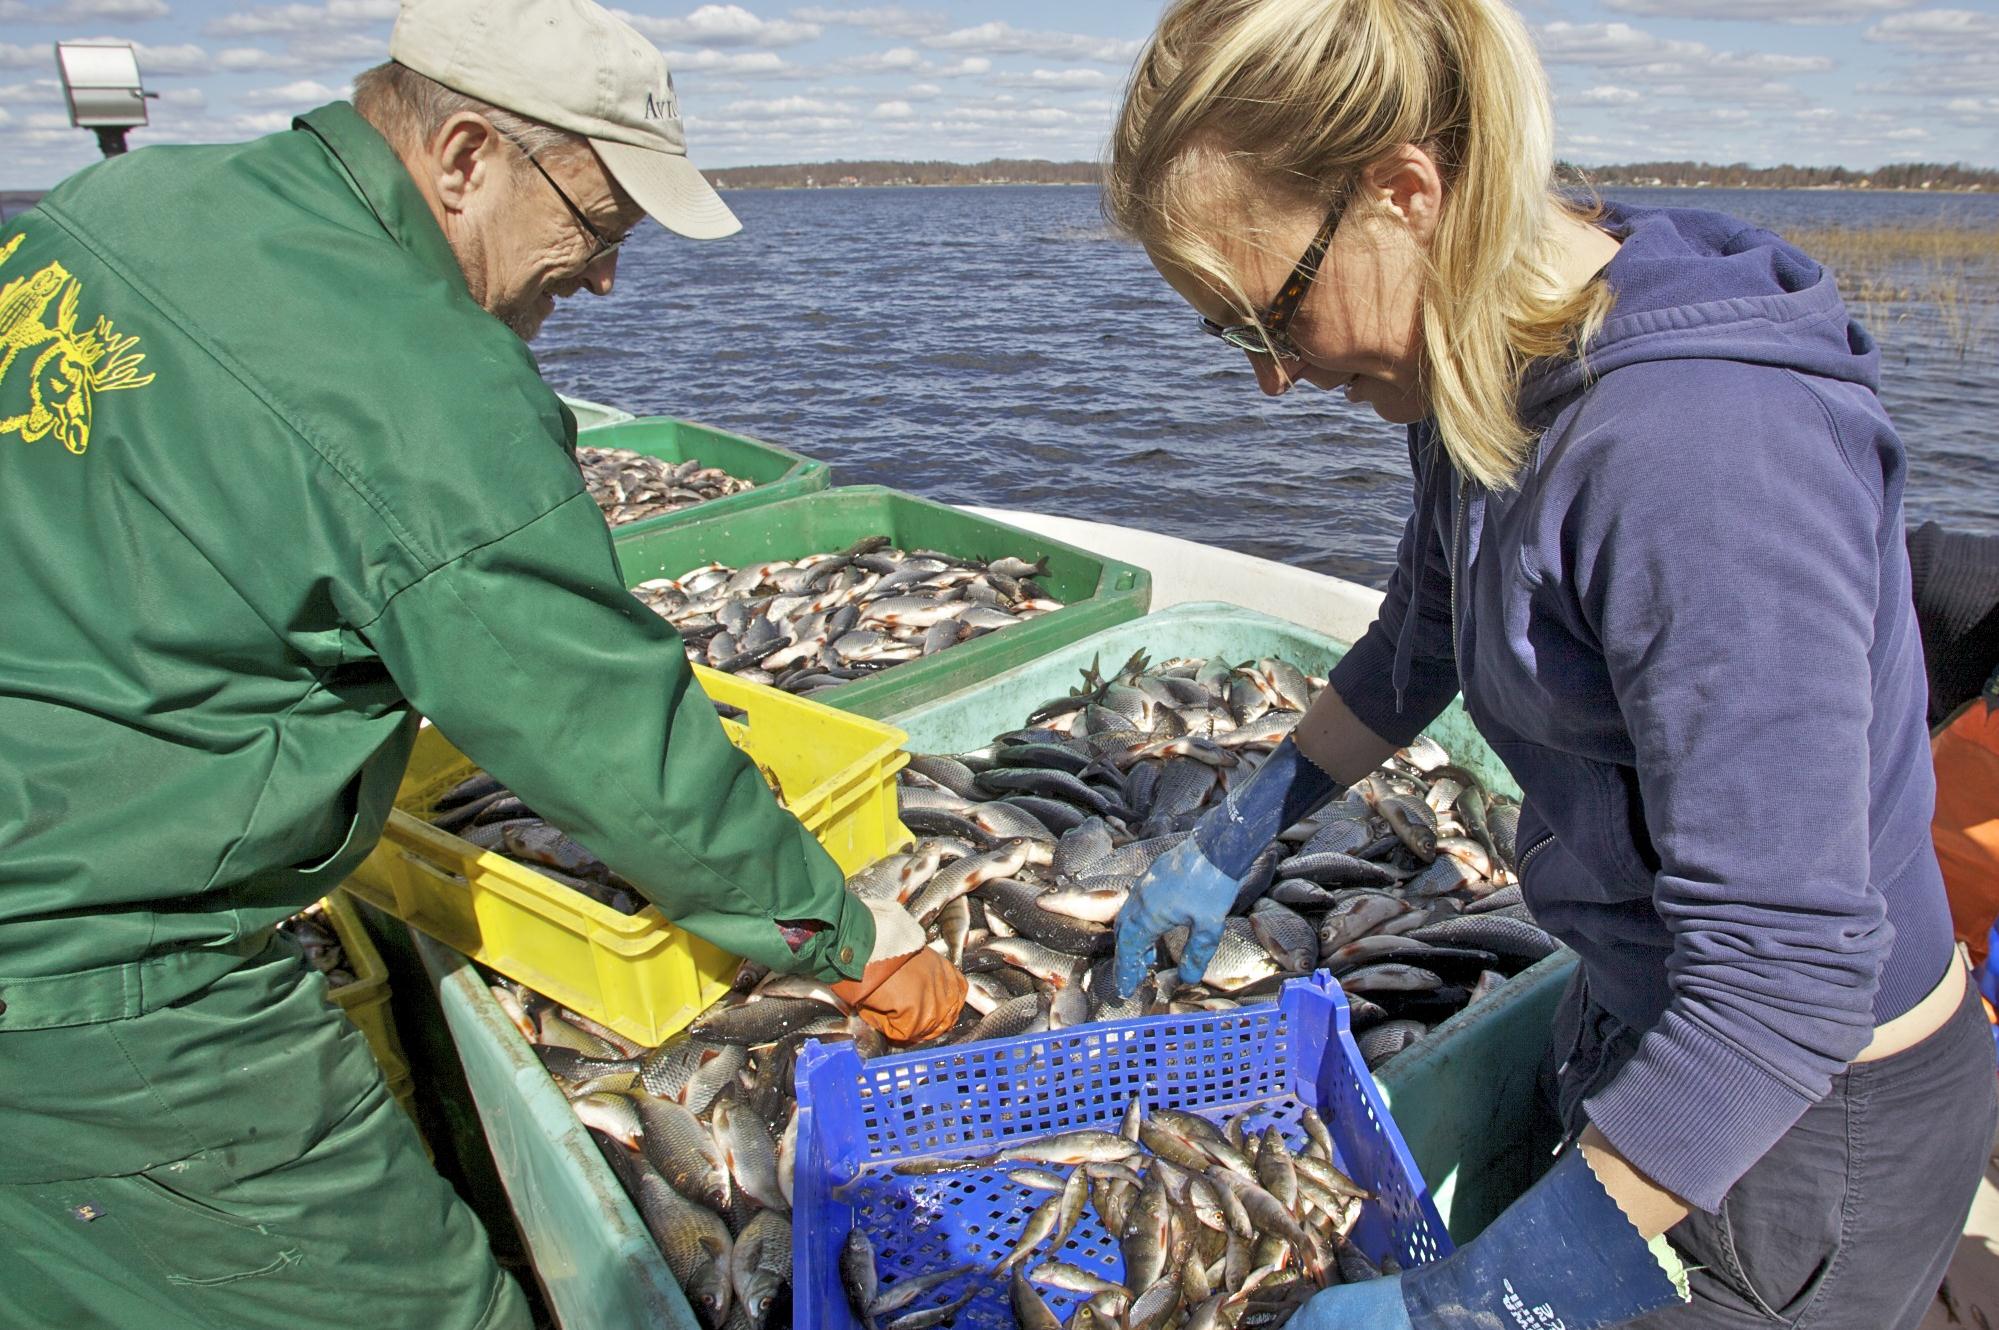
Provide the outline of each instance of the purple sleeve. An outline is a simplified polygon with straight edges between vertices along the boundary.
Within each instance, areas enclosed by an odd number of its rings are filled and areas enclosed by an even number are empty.
[[[1452,637],[1449,516],[1424,521],[1425,488],[1418,429],[1412,428],[1411,454],[1417,477],[1417,507],[1405,526],[1394,568],[1375,622],[1331,670],[1328,683],[1357,718],[1381,739],[1403,747],[1439,716],[1460,689]],[[1397,643],[1412,612],[1414,602],[1409,680],[1398,699],[1394,676]]]
[[[1733,366],[1734,388],[1677,400],[1669,429],[1646,430],[1606,447],[1572,510],[1574,574],[1584,616],[1598,635],[1632,745],[1648,830],[1659,859],[1653,900],[1672,937],[1669,1007],[1616,1080],[1586,1104],[1591,1122],[1645,1175],[1697,1207],[1714,1211],[1731,1185],[1785,1133],[1871,1038],[1873,999],[1892,932],[1870,869],[1869,735],[1872,643],[1884,524],[1884,465],[1871,447],[1851,455],[1815,392],[1788,372]]]

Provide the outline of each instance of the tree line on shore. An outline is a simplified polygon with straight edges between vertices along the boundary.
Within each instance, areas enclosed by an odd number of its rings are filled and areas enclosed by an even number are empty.
[[[1560,179],[1605,188],[1628,186],[1896,189],[1928,189],[1934,191],[1999,191],[1999,172],[1961,164],[1899,163],[1868,170],[1838,167],[1720,165],[1686,160],[1585,167],[1564,163],[1559,166]],[[940,186],[1005,183],[1094,184],[1101,180],[1101,164],[1088,161],[1057,162],[1025,159],[993,159],[981,162],[855,160],[710,169],[707,175],[720,188],[852,187],[909,185]]]

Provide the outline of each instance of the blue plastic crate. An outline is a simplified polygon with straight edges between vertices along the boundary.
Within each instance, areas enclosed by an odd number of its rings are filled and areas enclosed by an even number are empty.
[[[796,1330],[856,1330],[840,1285],[837,1256],[849,1228],[861,1226],[875,1245],[882,1285],[972,1262],[981,1290],[956,1320],[969,1330],[1014,1330],[1005,1285],[984,1276],[1014,1245],[1030,1212],[1046,1197],[1006,1180],[1006,1167],[907,1177],[878,1165],[925,1156],[982,1156],[1009,1142],[1090,1126],[1114,1130],[1134,1094],[1153,1105],[1198,1112],[1218,1122],[1251,1105],[1297,1144],[1301,1109],[1311,1105],[1327,1120],[1343,1170],[1375,1194],[1351,1236],[1376,1261],[1392,1252],[1404,1268],[1431,1261],[1452,1250],[1444,1225],[1352,1039],[1347,1002],[1335,981],[1325,974],[1286,983],[1280,1001],[1231,1011],[1091,1024],[1054,1032],[861,1061],[851,1044],[807,1044],[797,1067],[799,1127],[793,1222]],[[1123,1261],[1116,1242],[1089,1208],[1061,1250],[1060,1259],[1117,1279]],[[1082,1296],[1043,1289],[1050,1307],[1065,1318]],[[962,1280],[924,1297],[924,1306],[964,1293]]]

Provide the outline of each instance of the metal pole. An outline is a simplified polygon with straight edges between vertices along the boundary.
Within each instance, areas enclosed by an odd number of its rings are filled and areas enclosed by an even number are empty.
[[[127,150],[126,137],[128,126],[96,126],[95,131],[103,156],[109,158],[124,154]]]

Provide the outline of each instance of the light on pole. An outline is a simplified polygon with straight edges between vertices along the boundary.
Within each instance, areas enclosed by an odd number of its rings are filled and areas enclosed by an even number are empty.
[[[135,48],[128,42],[57,42],[55,51],[73,126],[95,130],[103,155],[109,157],[125,153],[127,130],[148,124],[147,99],[159,95],[143,90]]]

